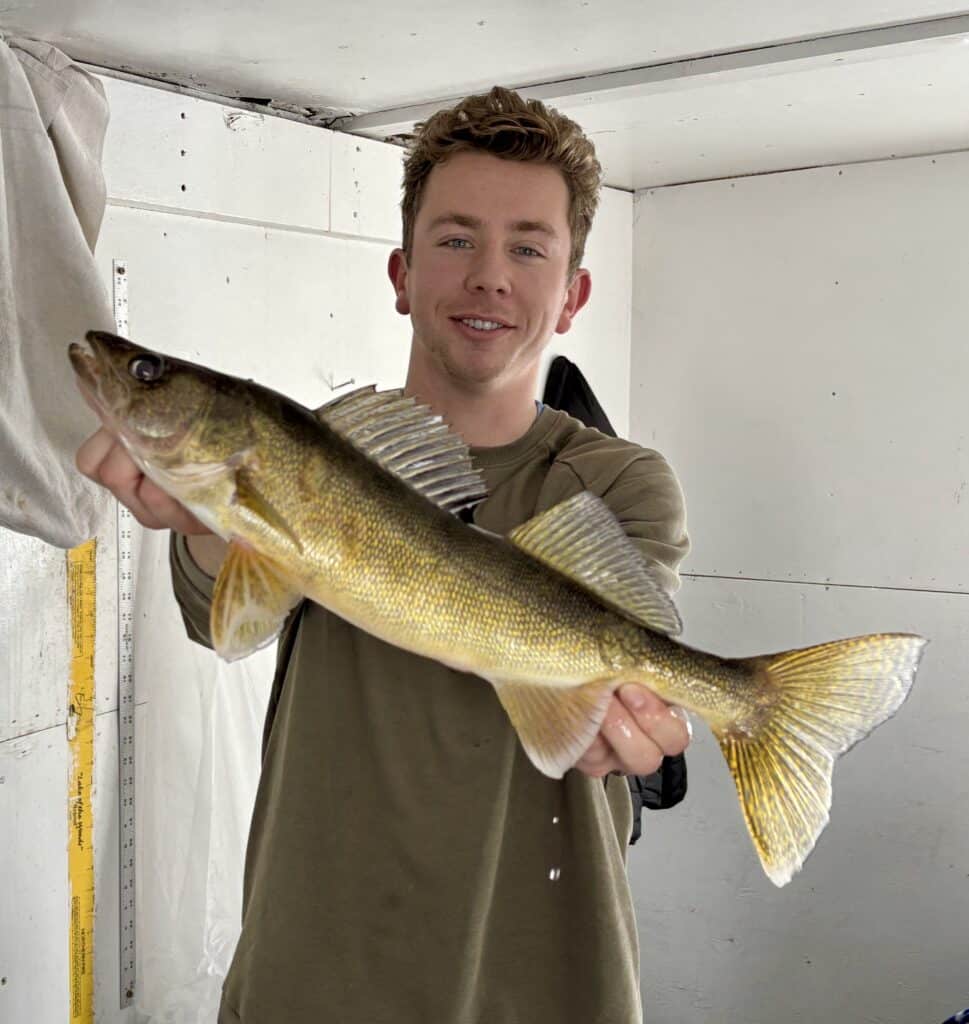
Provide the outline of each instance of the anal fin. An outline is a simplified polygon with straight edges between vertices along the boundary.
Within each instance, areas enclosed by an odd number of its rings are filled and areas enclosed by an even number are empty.
[[[236,541],[232,541],[215,583],[210,620],[213,645],[217,653],[227,661],[237,660],[272,642],[278,634],[288,613],[304,595],[294,588],[270,561]]]
[[[580,759],[598,734],[607,710],[615,684],[615,680],[599,680],[575,686],[554,686],[492,680],[499,698],[529,758],[538,770],[552,778],[559,778]]]

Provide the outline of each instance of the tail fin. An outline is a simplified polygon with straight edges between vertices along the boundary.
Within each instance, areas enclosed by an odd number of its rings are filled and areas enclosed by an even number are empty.
[[[746,822],[766,873],[777,886],[785,885],[800,868],[830,817],[832,768],[836,758],[895,712],[907,697],[926,640],[907,634],[877,634],[838,641],[813,647],[742,660],[777,693],[771,706],[764,709],[762,723],[749,735],[739,730],[719,730],[717,737],[735,782]]]

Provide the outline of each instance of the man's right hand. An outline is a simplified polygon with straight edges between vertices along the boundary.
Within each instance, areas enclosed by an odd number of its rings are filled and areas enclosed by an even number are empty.
[[[171,529],[187,535],[198,535],[212,533],[193,514],[144,475],[120,441],[107,428],[103,427],[82,444],[76,455],[76,464],[81,473],[107,489],[124,505],[131,510],[138,522],[150,529]]]
[[[144,475],[117,437],[103,426],[82,444],[76,455],[76,465],[81,473],[107,489],[124,505],[129,508],[139,523],[150,529],[170,529],[189,537],[188,546],[193,558],[204,572],[215,577],[226,552],[226,544],[188,510]]]

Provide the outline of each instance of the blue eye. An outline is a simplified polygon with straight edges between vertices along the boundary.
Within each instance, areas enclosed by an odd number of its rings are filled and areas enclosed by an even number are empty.
[[[449,239],[443,245],[454,248],[468,246],[471,244],[467,239]]]

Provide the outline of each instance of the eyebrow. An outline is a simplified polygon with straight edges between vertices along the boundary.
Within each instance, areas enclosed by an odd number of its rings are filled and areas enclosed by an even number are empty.
[[[455,212],[447,212],[434,219],[429,226],[429,231],[448,223],[474,229],[482,228],[482,221],[478,218]],[[558,237],[557,233],[551,225],[541,220],[519,220],[508,224],[507,227],[513,232],[534,232],[546,234],[553,238]]]

